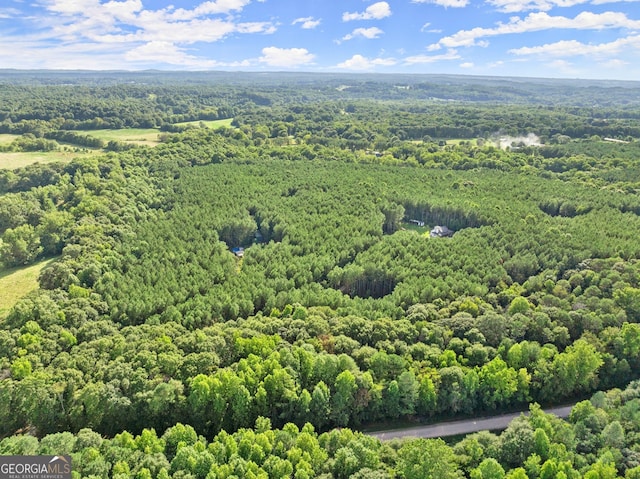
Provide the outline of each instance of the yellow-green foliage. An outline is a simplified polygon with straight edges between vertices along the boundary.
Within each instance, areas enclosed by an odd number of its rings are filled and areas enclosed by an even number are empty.
[[[95,155],[96,151],[85,151],[81,152],[66,150],[52,151],[44,152],[40,151],[34,152],[0,152],[0,169],[13,169],[24,167],[36,163],[69,162],[76,158]]]
[[[4,317],[18,300],[30,292],[36,289],[38,285],[37,280],[40,271],[53,260],[47,260],[25,267],[13,268],[0,273],[0,318]]]
[[[154,128],[146,128],[142,129],[138,128],[131,128],[127,129],[112,129],[90,130],[79,130],[78,133],[83,133],[107,141],[118,141],[126,143],[137,144],[141,145],[154,146],[159,143],[158,134],[159,136],[159,130]]]

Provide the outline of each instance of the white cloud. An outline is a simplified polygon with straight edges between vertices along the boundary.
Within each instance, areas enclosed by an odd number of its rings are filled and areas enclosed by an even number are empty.
[[[460,59],[461,58],[457,51],[453,49],[449,49],[446,53],[438,55],[419,55],[407,57],[404,60],[405,65],[425,64],[438,62],[440,61]]]
[[[246,23],[240,23],[236,24],[236,31],[239,33],[247,33],[245,34],[253,33],[272,34],[276,32],[277,28],[272,24],[268,22],[248,22]]]
[[[12,8],[0,8],[0,19],[7,19],[16,17],[20,15],[21,15],[21,13],[18,9]]]
[[[629,62],[623,60],[617,59],[612,59],[607,61],[605,61],[598,64],[603,68],[612,69],[626,68],[629,64]]]
[[[440,29],[430,29],[431,24],[429,21],[422,26],[420,31],[422,32],[433,33],[440,33],[443,31]]]
[[[636,35],[618,39],[612,42],[597,44],[585,44],[576,40],[566,40],[534,47],[525,47],[509,50],[509,52],[519,56],[534,55],[539,55],[557,57],[590,56],[609,56],[628,51],[637,51],[640,47],[640,35]]]
[[[220,0],[203,2],[191,9],[169,7],[157,10],[144,9],[141,0],[110,1],[102,4],[97,0],[48,0],[47,10],[59,16],[47,19],[52,25],[52,37],[64,38],[68,41],[80,41],[85,37],[99,42],[104,39],[109,42],[156,41],[168,41],[181,44],[188,44],[198,42],[215,42],[232,33],[273,33],[277,27],[272,22],[251,22],[243,23],[235,22],[232,17],[215,19],[214,15],[224,15],[241,10],[252,0]]]
[[[202,3],[193,9],[189,10],[181,8],[172,11],[171,16],[172,20],[189,20],[215,14],[224,14],[236,11],[241,11],[245,6],[249,4],[251,0],[218,0],[216,1],[207,1]]]
[[[188,55],[182,50],[170,42],[164,41],[153,41],[132,49],[126,53],[125,58],[130,61],[137,62],[168,63],[174,65],[202,65],[202,60],[192,56]],[[213,66],[214,62],[210,62],[209,66]]]
[[[358,37],[362,37],[368,39],[373,39],[377,38],[384,33],[382,30],[376,27],[369,28],[357,28],[349,34],[346,35],[341,39],[346,41]]]
[[[219,40],[236,31],[238,27],[232,23],[219,19],[203,19],[190,21],[187,28],[176,28],[176,25],[171,23],[161,23],[157,25],[148,25],[140,36],[145,40],[150,41],[168,41],[181,44],[187,44],[197,42],[214,42]]]
[[[378,66],[392,66],[397,63],[395,59],[389,58],[381,58],[369,59],[359,54],[355,54],[349,59],[337,65],[337,68],[353,70],[371,70]]]
[[[469,4],[469,0],[412,0],[412,3],[429,3],[434,4],[448,8],[449,7],[456,8],[460,8],[465,7]]]
[[[199,57],[185,50],[185,46],[197,43],[214,43],[234,34],[273,34],[278,28],[273,22],[240,22],[235,14],[249,4],[252,0],[220,0],[200,2],[190,9],[170,7],[158,9],[146,9],[141,0],[40,0],[43,10],[30,13],[29,22],[37,27],[30,35],[3,38],[5,44],[14,44],[18,41],[29,41],[32,48],[25,53],[33,58],[32,67],[38,68],[37,62],[48,63],[42,52],[49,56],[71,51],[78,46],[82,47],[76,58],[65,59],[61,64],[92,68],[101,61],[113,68],[112,64],[147,65],[179,65],[187,67],[248,66],[245,61],[226,63]],[[0,9],[0,20],[5,15],[15,14],[14,9]],[[28,44],[22,43],[26,50]]]
[[[295,25],[299,23],[302,23],[301,27],[304,29],[313,29],[320,25],[321,21],[320,19],[314,19],[314,17],[302,17],[304,18],[299,18],[294,20],[291,25]]]
[[[244,12],[250,4],[267,0],[195,0],[191,2],[173,2],[175,6],[166,6],[169,2],[146,0],[11,0],[0,3],[0,46],[0,68],[80,68],[103,69],[128,68],[169,68],[178,66],[184,69],[227,67],[274,67],[317,66],[321,60],[304,48],[266,48],[249,60],[223,63],[204,49],[224,40],[240,49],[245,44],[235,43],[239,36],[274,34],[280,26],[276,21],[249,21]],[[500,24],[478,23],[479,28],[441,33],[423,17],[417,26],[422,32],[437,33],[425,43],[440,39],[423,50],[424,55],[407,56],[398,45],[387,53],[379,51],[356,55],[334,67],[353,70],[372,70],[396,65],[396,70],[409,70],[414,65],[450,61],[455,68],[481,68],[455,52],[464,46],[488,46],[492,37],[540,32],[511,42],[509,65],[538,61],[541,75],[551,60],[558,60],[554,68],[565,71],[577,68],[564,60],[583,57],[595,71],[606,73],[608,68],[620,77],[633,78],[640,46],[640,21],[616,8],[599,7],[598,13],[587,11],[562,15],[551,9],[579,5],[601,5],[626,2],[631,12],[640,0],[482,0],[484,10],[498,10],[506,12],[525,12],[516,16],[506,15]],[[392,16],[391,1],[366,0],[358,6],[341,9],[343,21],[371,21],[353,25],[376,25],[380,27],[345,29],[343,40],[388,38],[393,32],[380,20]],[[326,22],[312,16],[289,19],[297,29],[317,29]],[[435,4],[451,8],[472,4],[471,0],[409,0],[416,4]],[[579,31],[611,31],[624,38],[590,36],[592,44],[572,32]],[[492,57],[486,61],[506,74],[511,71]],[[252,38],[251,45],[259,50],[266,44]],[[217,51],[229,55],[231,51],[218,47]],[[475,19],[480,23],[485,17],[478,15]],[[279,45],[273,39],[266,45]]]
[[[558,72],[563,74],[565,76],[577,76],[580,74],[580,70],[576,68],[573,64],[567,61],[563,60],[555,60],[547,64],[553,72],[557,74]]]
[[[249,61],[243,61],[228,63],[219,62],[190,55],[169,42],[153,42],[129,49],[127,45],[111,44],[80,43],[72,44],[49,44],[46,49],[46,55],[34,58],[33,51],[43,47],[40,42],[14,42],[10,51],[6,49],[0,50],[0,65],[7,65],[15,68],[68,69],[91,69],[95,70],[122,69],[124,58],[132,66],[139,68],[157,68],[159,64],[169,65],[171,69],[179,66],[183,69],[203,69],[219,67],[250,67]],[[0,43],[6,43],[6,37],[0,37]]]
[[[568,56],[583,55],[588,49],[593,51],[593,46],[587,45],[584,44],[575,40],[565,40],[554,43],[533,47],[525,47],[509,50],[509,53],[517,55],[534,55],[557,56]]]
[[[105,13],[120,21],[131,21],[135,19],[137,13],[141,11],[143,7],[141,0],[129,0],[125,1],[112,1],[102,4],[101,6]]]
[[[315,56],[306,49],[302,48],[290,48],[266,47],[262,49],[262,55],[259,59],[259,61],[270,66],[281,67],[295,67],[301,65],[311,64]]]
[[[366,20],[381,19],[390,16],[392,12],[388,3],[383,1],[375,3],[367,7],[365,11],[360,13],[356,12],[352,13],[344,12],[342,18],[343,21],[362,20]]]
[[[533,10],[548,11],[555,7],[569,7],[580,4],[588,3],[588,0],[487,0],[488,3],[494,6],[500,11],[508,13],[519,12]]]
[[[552,65],[558,68],[567,68],[571,66],[571,63],[564,60],[553,60],[555,61],[551,62]]]
[[[606,12],[599,14],[585,11],[579,14],[573,19],[561,16],[551,16],[544,12],[531,13],[523,19],[513,16],[508,23],[499,23],[497,27],[491,28],[483,28],[479,27],[469,30],[462,30],[450,36],[444,37],[437,43],[443,46],[451,47],[487,46],[487,41],[477,41],[482,38],[508,34],[515,34],[552,29],[602,30],[613,28],[622,28],[635,29],[640,28],[640,21],[630,19],[622,12]]]
[[[41,41],[19,40],[9,37],[4,37],[0,35],[0,44],[6,45],[11,43],[11,48],[0,49],[0,64],[4,68],[30,69],[34,68],[43,69],[115,69],[117,64],[122,66],[122,57],[123,51],[119,48],[114,48],[110,45],[82,44],[61,45],[46,43],[46,55],[34,55],[34,52],[38,52],[44,45]]]
[[[89,0],[85,1],[79,0],[50,0],[44,3],[49,11],[55,12],[67,15],[70,15],[80,13],[98,8],[100,5],[98,0]]]
[[[167,19],[163,12],[145,11],[140,16],[135,25],[139,30],[139,34],[145,41],[160,40],[168,40],[182,44],[188,44],[198,42],[214,42],[220,40],[233,33],[256,33],[269,34],[276,31],[276,27],[270,22],[256,22],[236,23],[231,19],[214,18],[210,17],[197,18],[186,21],[175,21]]]
[[[605,4],[610,3],[620,3],[618,2],[634,3],[640,1],[640,0],[593,0],[591,3],[595,5]]]
[[[639,0],[486,0],[488,4],[492,5],[502,12],[510,13],[527,11],[529,10],[548,11],[556,7],[565,8],[588,3],[595,5],[610,3],[627,2],[638,2]]]

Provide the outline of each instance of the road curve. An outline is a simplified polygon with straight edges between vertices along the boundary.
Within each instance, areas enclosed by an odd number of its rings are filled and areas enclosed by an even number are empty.
[[[528,410],[518,412],[499,415],[489,417],[477,418],[446,422],[429,425],[389,430],[366,432],[366,434],[377,438],[381,440],[387,440],[399,438],[431,438],[444,437],[471,433],[486,430],[504,430],[512,420],[522,414],[528,415]],[[544,409],[545,412],[563,418],[568,417],[573,405]]]

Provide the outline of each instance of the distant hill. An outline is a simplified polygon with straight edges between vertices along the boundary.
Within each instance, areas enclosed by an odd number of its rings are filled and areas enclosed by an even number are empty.
[[[196,72],[148,70],[142,71],[50,70],[24,70],[0,69],[0,83],[23,85],[82,85],[105,86],[121,84],[162,85],[208,85],[231,84],[267,89],[289,85],[297,87],[312,87],[314,92],[345,99],[372,98],[391,100],[414,99],[429,99],[450,101],[569,105],[598,107],[605,106],[619,106],[632,107],[640,104],[640,82],[625,81],[478,76],[431,74],[405,74],[265,72],[200,71]]]

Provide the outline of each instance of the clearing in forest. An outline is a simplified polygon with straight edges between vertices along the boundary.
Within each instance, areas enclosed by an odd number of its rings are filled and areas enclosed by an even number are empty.
[[[127,128],[123,129],[111,129],[89,130],[77,130],[76,132],[104,140],[105,142],[112,141],[116,141],[140,145],[155,146],[160,143],[158,136],[160,133],[159,129],[153,128]]]
[[[41,261],[29,266],[12,268],[0,272],[0,318],[6,317],[10,310],[20,299],[38,287],[37,279],[40,272],[43,268],[56,259],[54,258]]]
[[[185,122],[180,122],[175,125],[182,126],[187,126],[189,125],[198,126],[202,124],[208,128],[214,129],[224,127],[231,127],[231,124],[234,118],[226,118],[228,119],[210,120],[200,120]]]
[[[76,158],[95,155],[98,150],[92,151],[90,150],[81,152],[65,150],[41,152],[0,152],[0,169],[14,169],[27,166],[36,163],[69,162]]]
[[[11,142],[20,137],[20,135],[3,133],[4,134],[0,134],[0,146],[5,145],[9,145]]]

